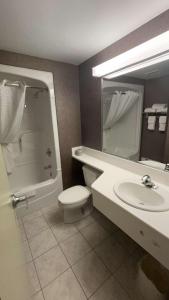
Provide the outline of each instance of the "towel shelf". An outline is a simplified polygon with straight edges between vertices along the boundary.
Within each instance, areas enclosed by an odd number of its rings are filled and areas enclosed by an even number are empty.
[[[143,116],[144,114],[146,118],[149,116],[154,116],[158,117],[163,116],[167,116],[167,112],[159,112],[155,111],[157,112],[143,112]]]

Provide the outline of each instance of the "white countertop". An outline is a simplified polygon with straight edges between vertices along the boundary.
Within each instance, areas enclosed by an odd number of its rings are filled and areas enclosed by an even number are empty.
[[[145,211],[128,205],[119,199],[115,194],[113,190],[114,184],[118,181],[127,181],[130,179],[141,181],[141,176],[148,173],[152,177],[153,181],[158,185],[158,182],[166,188],[166,186],[169,190],[169,185],[166,184],[169,182],[169,176],[166,172],[157,170],[122,159],[103,153],[102,152],[85,147],[83,147],[83,152],[80,156],[75,155],[75,150],[80,147],[72,148],[72,156],[76,159],[97,169],[103,172],[101,176],[92,184],[92,189],[98,192],[102,195],[110,200],[115,204],[125,211],[129,213],[149,226],[168,239],[169,239],[169,211],[161,212],[155,212]]]

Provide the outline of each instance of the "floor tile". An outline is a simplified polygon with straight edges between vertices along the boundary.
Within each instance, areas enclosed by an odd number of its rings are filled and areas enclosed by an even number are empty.
[[[53,280],[59,275],[65,271],[69,266],[69,265],[65,257],[59,247],[58,246],[53,248],[47,252],[36,259],[34,260],[40,282],[43,288],[45,286]]]
[[[28,238],[29,239],[37,234],[38,234],[42,231],[48,228],[48,225],[43,216],[40,216],[36,218],[35,219],[24,222],[24,226],[26,234]]]
[[[72,236],[73,235],[78,232],[77,228],[72,224],[69,224],[60,223],[56,224],[56,225],[52,227],[52,230],[55,236],[58,241],[59,242],[63,241]]]
[[[35,267],[33,262],[31,262],[27,264],[26,267],[27,269],[29,282],[30,286],[31,294],[34,294],[40,290],[40,286],[36,271]]]
[[[31,261],[32,261],[32,257],[29,245],[26,239],[24,242],[23,240],[22,246],[23,244],[23,249],[25,261],[27,263]]]
[[[22,241],[26,241],[27,239],[25,231],[23,224],[20,224],[19,226],[19,230],[21,238]]]
[[[60,244],[60,246],[62,249],[66,257],[70,264],[73,264],[91,250],[91,248],[90,246],[79,232]]]
[[[90,224],[95,222],[94,217],[93,219],[92,215],[90,215],[88,216],[84,218],[83,218],[79,221],[74,224],[78,229],[81,229],[85,227]]]
[[[137,243],[133,240],[126,234],[121,230],[116,231],[113,235],[113,237],[115,237],[120,244],[127,249],[128,252],[132,254],[136,249],[138,247]]]
[[[51,230],[49,229],[48,229],[41,232],[35,236],[30,239],[29,242],[29,243],[33,258],[35,258],[39,256],[47,251],[53,247],[57,245],[56,239],[55,238]]]
[[[76,276],[80,282],[84,290],[87,297],[91,296],[104,281],[110,276],[109,272],[101,261],[96,255],[93,251],[92,251],[79,261],[72,267],[74,272]]]
[[[96,292],[90,299],[91,300],[130,300],[127,294],[117,281],[112,277],[106,281]]]
[[[25,222],[33,220],[36,218],[41,216],[42,214],[40,210],[38,210],[31,213],[27,214],[26,215],[22,217],[22,221]]]
[[[41,291],[39,292],[34,295],[33,294],[32,300],[44,300],[44,298],[42,292]]]
[[[103,261],[112,273],[113,272],[122,265],[127,258],[128,260],[129,255],[123,247],[119,244],[111,237],[110,237],[102,243],[97,247],[96,246],[95,250],[98,255]]]
[[[53,205],[42,209],[43,217],[44,215],[45,219],[49,225],[50,226],[54,226],[59,223],[62,223],[63,221],[63,213],[60,208],[56,205]]]
[[[105,239],[107,238],[109,234],[97,223],[93,223],[81,229],[80,230],[84,237],[85,237],[92,247],[94,247],[98,245],[100,243]]]
[[[16,222],[18,226],[24,224],[22,222],[22,218],[21,217],[16,215],[16,212],[15,215]]]
[[[103,228],[111,233],[117,231],[119,228],[106,217],[97,210],[95,209],[92,215],[93,219],[100,224]]]
[[[129,295],[132,300],[136,300],[135,299],[139,300],[143,300],[145,299],[143,296],[145,291],[141,291],[139,285],[139,279],[138,281],[139,275],[139,264],[140,256],[135,253],[134,253],[117,271],[114,275],[122,286],[123,286],[126,291]],[[149,299],[152,300],[154,299]]]
[[[85,300],[86,298],[83,291],[78,282],[71,269],[69,269],[60,276],[43,290],[45,298],[45,300]]]

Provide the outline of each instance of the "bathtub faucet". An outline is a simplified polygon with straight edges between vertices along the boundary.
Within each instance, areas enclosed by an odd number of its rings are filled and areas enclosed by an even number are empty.
[[[12,194],[11,197],[12,204],[13,208],[17,208],[16,207],[19,203],[27,200],[27,196],[26,195],[22,195],[18,196],[14,194]]]

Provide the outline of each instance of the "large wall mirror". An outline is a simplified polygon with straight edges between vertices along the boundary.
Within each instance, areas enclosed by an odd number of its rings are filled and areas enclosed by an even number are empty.
[[[169,95],[169,60],[167,60],[148,67],[114,78],[102,78],[102,150],[107,153],[119,156],[123,158],[135,161],[164,170],[165,164],[169,162],[169,128],[168,124]]]

